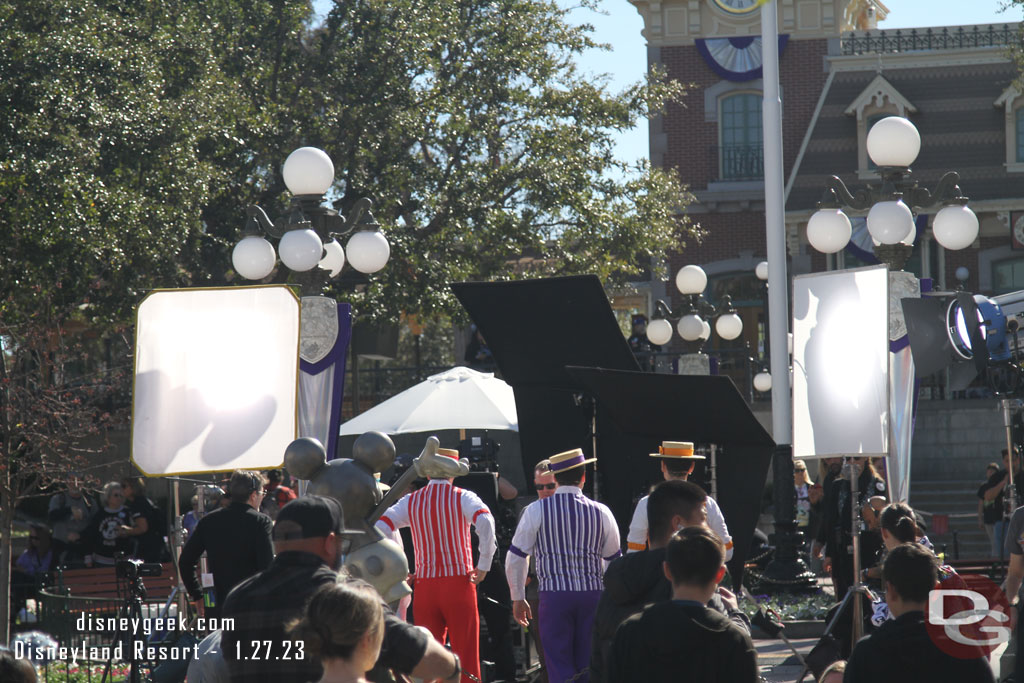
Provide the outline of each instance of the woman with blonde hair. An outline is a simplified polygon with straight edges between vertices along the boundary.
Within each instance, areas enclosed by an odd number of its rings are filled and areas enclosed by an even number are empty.
[[[131,546],[129,540],[123,535],[122,528],[131,524],[130,513],[125,504],[125,497],[121,484],[115,481],[105,484],[99,496],[101,507],[93,516],[88,525],[81,534],[91,552],[85,559],[87,566],[97,565],[114,566],[116,556],[121,553],[129,553]]]
[[[324,672],[318,683],[366,683],[365,673],[372,669],[378,658],[384,634],[384,615],[380,597],[370,585],[362,582],[330,583],[313,595],[301,619],[291,624],[289,630],[296,641],[303,641],[306,655],[319,659]]]

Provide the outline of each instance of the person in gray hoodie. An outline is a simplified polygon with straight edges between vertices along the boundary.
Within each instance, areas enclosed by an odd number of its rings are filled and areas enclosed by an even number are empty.
[[[687,527],[706,526],[706,494],[698,485],[682,480],[667,480],[655,486],[648,500],[649,546],[647,550],[627,554],[611,562],[604,576],[604,589],[599,602],[593,628],[590,673],[590,683],[609,683],[607,660],[616,631],[621,623],[651,604],[670,601],[673,588],[664,573],[665,549],[674,532]],[[739,609],[735,596],[727,589],[719,588],[708,603],[708,607],[724,615],[738,628],[749,635],[749,619]]]

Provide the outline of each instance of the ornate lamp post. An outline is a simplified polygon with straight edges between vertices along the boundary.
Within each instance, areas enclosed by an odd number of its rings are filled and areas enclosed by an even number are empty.
[[[924,212],[941,206],[933,221],[932,229],[935,239],[946,249],[959,250],[970,246],[978,236],[979,224],[976,216],[966,205],[969,199],[960,193],[958,172],[946,172],[932,191],[919,186],[912,176],[911,165],[916,159],[920,150],[920,136],[915,126],[905,118],[893,116],[879,120],[870,130],[867,137],[867,152],[878,168],[881,182],[851,193],[839,177],[832,176],[816,213],[812,215],[807,227],[808,240],[815,249],[824,253],[835,253],[844,248],[851,238],[851,224],[843,208],[867,212],[867,228],[875,244],[875,255],[893,271],[900,271],[911,254],[916,234],[913,211]]]
[[[340,201],[333,202],[333,208],[323,207],[324,197],[334,183],[334,166],[326,153],[314,147],[304,147],[293,151],[285,161],[282,171],[285,183],[292,195],[288,212],[272,222],[260,206],[248,206],[243,237],[232,250],[232,262],[235,270],[246,279],[263,280],[275,269],[278,254],[282,263],[297,275],[296,279],[306,294],[318,294],[327,278],[338,277],[346,261],[358,271],[367,274],[377,272],[385,266],[390,255],[390,247],[371,213],[372,201],[366,198],[359,198],[346,218],[337,211]],[[346,248],[342,247],[337,238],[350,235]],[[266,236],[278,239],[277,254]]]
[[[301,436],[316,438],[326,447],[329,460],[333,455],[340,422],[341,391],[344,385],[345,349],[349,347],[350,313],[348,305],[320,295],[327,281],[339,276],[346,262],[363,274],[375,273],[386,266],[391,248],[371,213],[372,201],[367,198],[358,198],[347,217],[339,213],[340,201],[335,201],[330,208],[323,205],[326,195],[334,183],[334,165],[323,150],[304,146],[292,152],[283,164],[282,173],[285,183],[292,195],[287,213],[272,222],[260,206],[247,206],[243,237],[232,250],[232,263],[236,273],[249,280],[264,280],[275,270],[278,258],[292,273],[291,280],[298,284],[302,297],[298,431]],[[358,365],[354,362],[355,393],[358,398]],[[348,241],[344,249],[338,239],[347,235]],[[277,252],[267,237],[277,240]],[[333,376],[330,382],[320,381],[323,376]]]
[[[647,328],[647,337],[653,344],[664,345],[671,341],[673,334],[673,320],[677,332],[684,341],[688,356],[694,359],[694,374],[709,374],[708,358],[701,352],[711,333],[711,326],[707,320],[716,316],[715,331],[724,340],[734,340],[742,334],[743,322],[733,307],[729,296],[723,296],[721,304],[716,308],[701,296],[707,285],[707,276],[703,269],[695,265],[687,265],[679,270],[675,279],[676,288],[686,297],[685,310],[677,316],[663,300],[658,300],[655,305],[655,313]]]

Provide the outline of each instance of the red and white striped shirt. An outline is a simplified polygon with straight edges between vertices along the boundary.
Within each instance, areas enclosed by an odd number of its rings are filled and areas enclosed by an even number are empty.
[[[383,533],[388,534],[404,526],[411,527],[414,549],[417,578],[431,578],[463,576],[473,569],[470,540],[470,524],[476,527],[480,553],[477,568],[483,571],[489,570],[496,547],[493,518],[487,505],[473,492],[455,487],[444,479],[432,479],[424,488],[404,496],[382,515],[376,526]]]

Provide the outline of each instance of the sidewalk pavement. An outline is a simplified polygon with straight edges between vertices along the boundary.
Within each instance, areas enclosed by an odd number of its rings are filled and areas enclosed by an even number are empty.
[[[758,639],[753,641],[758,654],[758,660],[761,674],[768,683],[795,683],[803,670],[803,666],[791,650],[782,639]],[[801,655],[806,656],[818,641],[818,638],[804,638],[802,639],[790,639],[791,643]],[[999,664],[1002,653],[1006,646],[1002,645],[989,657],[997,681],[1000,680]],[[810,673],[802,681],[810,683],[814,680]]]

